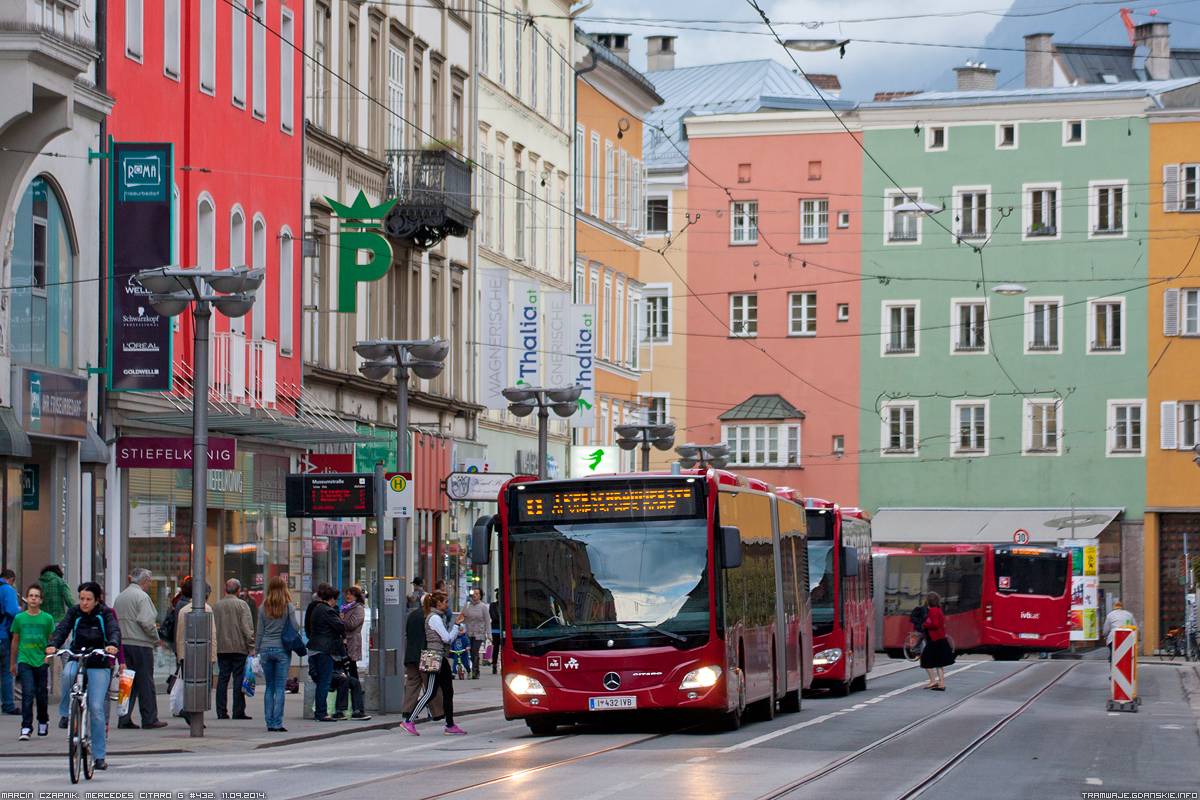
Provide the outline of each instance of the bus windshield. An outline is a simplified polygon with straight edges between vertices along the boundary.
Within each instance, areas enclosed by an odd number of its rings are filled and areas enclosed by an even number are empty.
[[[828,511],[817,512],[808,510],[808,556],[809,588],[811,601],[813,636],[829,635],[834,629],[836,610],[835,577],[834,566],[833,513]]]
[[[708,527],[706,519],[515,525],[508,531],[510,604],[513,648],[522,653],[542,652],[556,643],[563,649],[609,648],[611,639],[620,647],[697,646],[707,639],[709,628]]]
[[[1068,574],[1071,568],[1070,558],[1063,552],[1048,551],[1044,553],[1029,554],[997,550],[994,557],[994,570],[997,592],[1011,594],[1040,595],[1060,598],[1066,590]]]

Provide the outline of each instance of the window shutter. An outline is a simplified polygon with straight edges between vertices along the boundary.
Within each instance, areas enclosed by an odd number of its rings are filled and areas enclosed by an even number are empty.
[[[1178,164],[1164,164],[1163,169],[1163,212],[1176,212],[1180,211],[1179,202],[1179,190],[1180,168]]]
[[[1180,332],[1180,323],[1179,306],[1180,290],[1175,288],[1164,290],[1163,321],[1163,335],[1170,337],[1178,336]]]
[[[1160,404],[1160,448],[1166,450],[1172,450],[1177,448],[1177,403],[1173,401],[1167,401]]]

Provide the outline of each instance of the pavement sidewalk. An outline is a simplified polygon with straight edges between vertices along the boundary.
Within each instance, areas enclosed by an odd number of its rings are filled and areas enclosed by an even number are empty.
[[[168,722],[168,727],[151,731],[118,729],[114,702],[110,719],[108,737],[108,755],[113,757],[125,755],[242,750],[276,747],[367,731],[385,730],[397,727],[403,722],[400,714],[374,715],[372,720],[326,723],[302,719],[302,693],[286,695],[283,723],[287,733],[267,733],[263,711],[263,689],[260,683],[254,697],[248,698],[246,712],[253,720],[217,720],[215,710],[206,711],[206,728],[204,738],[192,739],[184,719],[169,716],[169,697],[165,694],[158,694],[158,707],[161,720]],[[28,743],[19,741],[20,716],[0,716],[0,758],[37,756],[60,757],[66,753],[66,731],[57,728],[58,698],[52,697],[50,707],[50,735],[44,739],[33,735]],[[455,716],[467,718],[460,724],[469,729],[470,715],[501,709],[501,678],[487,671],[477,680],[454,680]],[[422,727],[443,724],[426,720],[419,723]],[[134,722],[141,722],[135,707]]]

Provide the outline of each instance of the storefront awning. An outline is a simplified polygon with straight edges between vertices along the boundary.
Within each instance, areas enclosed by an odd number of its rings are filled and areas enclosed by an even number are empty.
[[[965,543],[1012,543],[1015,532],[1022,529],[1029,533],[1029,543],[1053,544],[1062,538],[1095,538],[1115,518],[1123,512],[1124,508],[1028,509],[941,509],[919,508],[881,508],[872,520],[872,540],[879,544]]]
[[[226,413],[216,413],[211,403],[207,426],[210,433],[237,437],[244,436],[271,439],[303,446],[345,443],[364,443],[388,440],[392,437],[378,437],[359,433],[345,426],[337,424],[325,427],[315,423],[304,424],[305,420],[298,421],[281,415],[277,417],[263,417]],[[192,429],[192,414],[168,413],[136,417],[129,421]]]
[[[108,447],[103,439],[92,425],[87,423],[87,437],[80,444],[80,462],[84,464],[106,464],[110,461]]]
[[[29,458],[32,454],[31,442],[28,436],[21,426],[12,408],[6,407],[0,407],[0,456],[9,456],[19,458]]]

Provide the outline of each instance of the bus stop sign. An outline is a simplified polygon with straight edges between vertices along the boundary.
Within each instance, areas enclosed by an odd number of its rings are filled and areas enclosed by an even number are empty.
[[[1014,543],[1018,545],[1024,545],[1028,543],[1030,538],[1028,532],[1022,529],[1018,529],[1014,534],[1013,539]]]

